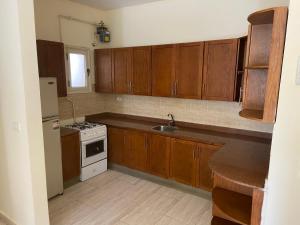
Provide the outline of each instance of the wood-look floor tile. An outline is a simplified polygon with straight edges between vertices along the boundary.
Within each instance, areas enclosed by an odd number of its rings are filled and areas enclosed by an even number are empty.
[[[127,215],[120,220],[130,225],[155,225],[164,215],[178,200],[174,198],[170,198],[156,193],[153,193],[146,201],[141,204]]]
[[[177,202],[177,203],[166,215],[170,217],[188,224],[195,224],[202,220],[201,219],[201,218],[206,211],[210,209],[210,205],[211,205],[210,201],[190,194],[186,194],[182,199]]]
[[[170,217],[166,216],[164,216],[161,220],[157,221],[159,222],[154,225],[194,225],[192,224],[188,224],[181,222],[183,221],[176,220]]]

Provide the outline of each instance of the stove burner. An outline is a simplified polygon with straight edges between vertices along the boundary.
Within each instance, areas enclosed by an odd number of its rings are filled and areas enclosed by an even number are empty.
[[[81,123],[70,124],[72,125],[68,125],[65,127],[70,128],[80,130],[90,129],[96,127],[96,126],[100,126],[100,124],[87,122],[79,122]]]

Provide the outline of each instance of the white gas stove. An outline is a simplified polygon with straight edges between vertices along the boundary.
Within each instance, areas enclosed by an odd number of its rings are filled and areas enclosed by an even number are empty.
[[[81,148],[81,171],[80,180],[82,181],[86,180],[103,172],[107,170],[107,130],[105,125],[94,123],[86,122],[82,122],[66,126],[67,128],[76,129],[80,131]]]

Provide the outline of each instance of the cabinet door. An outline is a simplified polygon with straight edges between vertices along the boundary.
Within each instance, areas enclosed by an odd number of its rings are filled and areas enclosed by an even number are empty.
[[[80,142],[79,133],[75,133],[75,134],[64,136],[61,137],[62,157],[63,178],[64,181],[67,181],[73,178],[81,176],[80,175],[80,167],[81,169],[80,162]]]
[[[162,45],[160,46],[153,46],[152,49],[152,95],[155,96],[166,96],[164,97],[173,96],[174,94],[174,82],[173,82],[175,78],[175,52],[176,48],[175,45]]]
[[[57,79],[57,84],[58,96],[61,97],[67,96],[66,75],[65,68],[65,64],[64,45],[63,43],[41,40],[37,40],[37,54],[38,60],[39,76],[42,77],[56,77]]]
[[[153,134],[149,139],[149,147],[148,160],[148,164],[149,172],[155,175],[167,178],[169,177],[170,157],[170,149],[171,145],[170,138],[168,137]]]
[[[235,96],[236,69],[237,60],[238,44],[238,39],[230,39],[232,40],[211,41],[205,43],[204,67],[203,74],[203,81],[202,98],[208,100],[216,100],[233,101]]]
[[[146,171],[147,165],[148,144],[147,143],[147,134],[146,134],[142,132],[130,130],[126,130],[125,133],[124,163],[126,167],[143,171]]]
[[[114,93],[123,94],[127,94],[131,92],[131,82],[130,84],[132,73],[132,49],[130,48],[120,48],[118,49],[113,49],[113,71],[114,89]]]
[[[112,50],[110,49],[97,49],[94,54],[95,54],[94,62],[95,64],[95,91],[101,93],[112,93],[113,91],[112,69]]]
[[[151,95],[151,47],[135,47],[137,48],[133,48],[132,59],[133,63],[132,84],[132,94],[139,95]]]
[[[196,184],[197,162],[196,158],[197,150],[197,143],[194,142],[181,140],[177,139],[173,139],[172,141],[171,154],[171,160],[170,167],[171,177],[177,181],[188,185],[192,185],[195,186]]]
[[[108,158],[109,162],[119,164],[123,164],[124,162],[123,160],[124,156],[125,146],[125,142],[124,129],[114,128],[109,127],[108,130]]]
[[[203,42],[199,43],[193,43],[181,44],[177,45],[176,60],[176,71],[175,90],[175,94],[177,97],[188,98],[192,98],[201,99],[202,81],[203,60],[204,48],[204,43]]]
[[[209,161],[215,152],[221,148],[222,147],[217,145],[199,144],[199,177],[197,186],[205,189],[209,191],[211,191],[213,184],[212,172],[210,168],[209,167]]]

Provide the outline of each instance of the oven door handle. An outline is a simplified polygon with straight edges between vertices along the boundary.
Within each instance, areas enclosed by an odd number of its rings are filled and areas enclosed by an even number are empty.
[[[82,141],[82,143],[83,145],[87,145],[95,142],[103,140],[104,142],[105,138],[95,138],[97,139],[93,139],[88,141]]]

